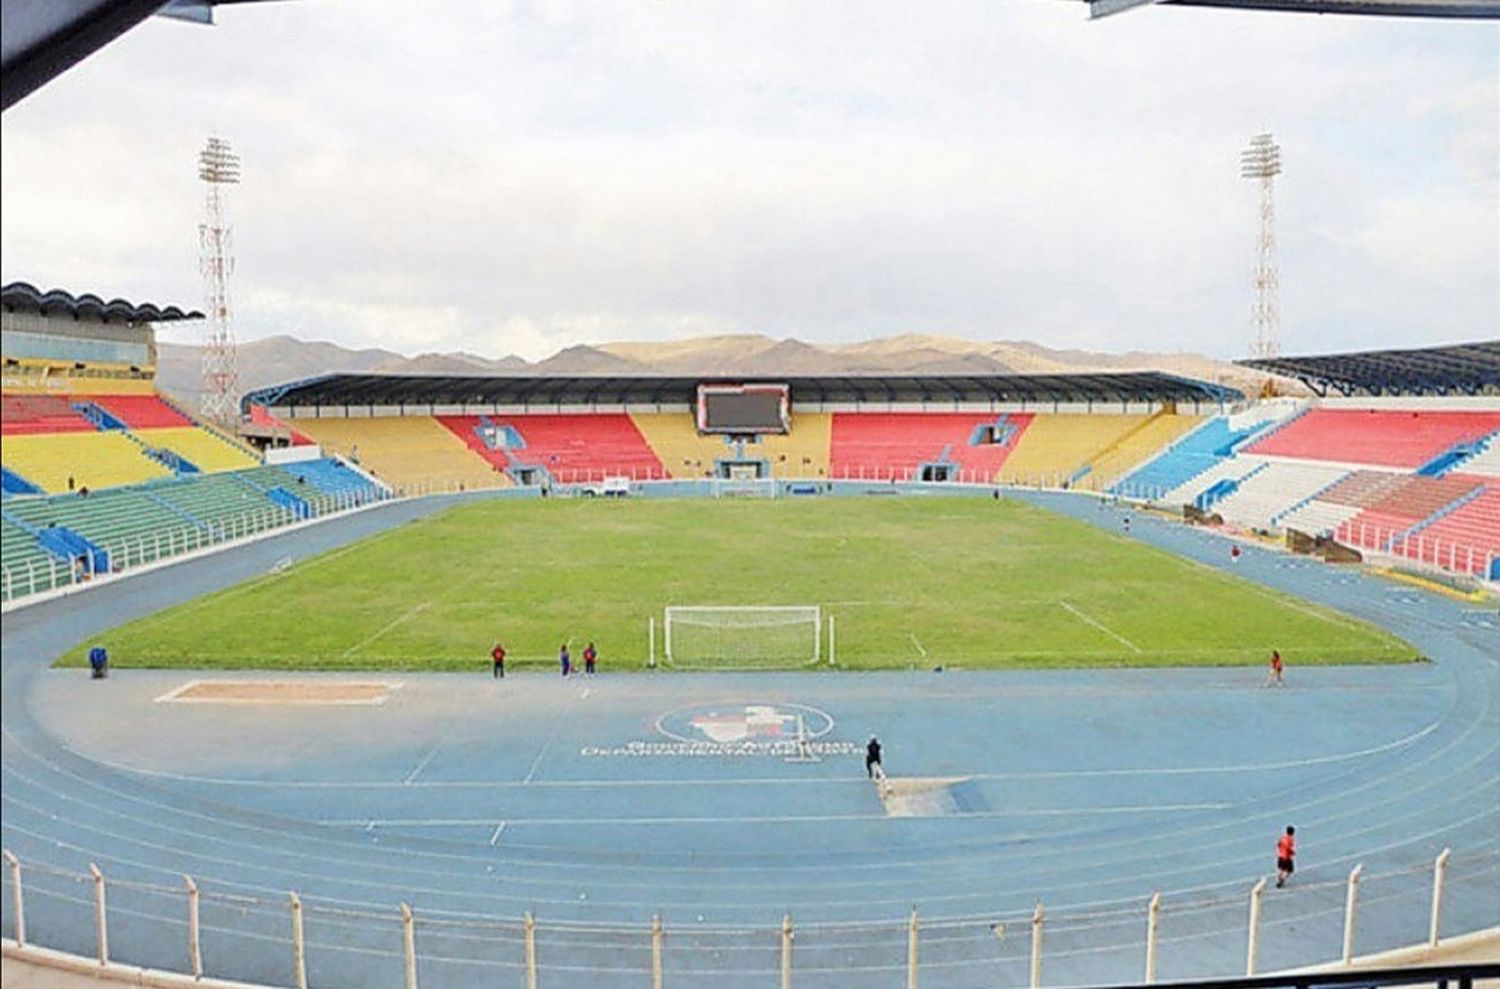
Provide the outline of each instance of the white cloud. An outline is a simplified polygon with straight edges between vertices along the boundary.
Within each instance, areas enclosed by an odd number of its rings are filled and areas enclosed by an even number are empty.
[[[1500,32],[1494,25],[1156,8],[1088,24],[1081,3],[955,0],[931,4],[527,3],[308,2],[220,8],[213,30],[154,20],[5,113],[1,151],[3,277],[191,305],[197,298],[195,152],[210,129],[229,135],[245,158],[245,183],[233,192],[239,256],[234,295],[243,336],[285,332],[406,350],[459,349],[536,357],[576,342],[757,330],[834,341],[915,329],[984,338],[1034,337],[1056,345],[1244,350],[1254,234],[1254,190],[1236,175],[1237,152],[1251,132],[1272,126],[1285,145],[1280,214],[1286,343],[1294,350],[1494,336],[1500,303],[1500,247],[1493,233],[1500,194]]]

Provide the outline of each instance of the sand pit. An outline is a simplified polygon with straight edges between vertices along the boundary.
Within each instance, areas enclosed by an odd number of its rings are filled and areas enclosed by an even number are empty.
[[[970,813],[983,808],[978,804],[979,799],[968,777],[940,777],[918,778],[885,778],[883,786],[876,784],[888,817],[931,817]]]
[[[401,686],[399,682],[319,680],[193,680],[157,698],[157,702],[287,705],[383,705],[391,692]]]

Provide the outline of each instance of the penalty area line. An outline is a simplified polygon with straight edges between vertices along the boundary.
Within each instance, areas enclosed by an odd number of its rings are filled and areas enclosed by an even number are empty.
[[[1126,646],[1138,654],[1143,653],[1142,649],[1128,639],[1114,631],[1065,600],[1059,599],[1059,604],[1066,610],[1090,626],[1105,633]]]
[[[372,634],[349,648],[342,653],[340,658],[347,658],[383,636],[397,626],[414,617],[430,606],[431,601],[423,601],[415,606],[405,613],[388,623]]]

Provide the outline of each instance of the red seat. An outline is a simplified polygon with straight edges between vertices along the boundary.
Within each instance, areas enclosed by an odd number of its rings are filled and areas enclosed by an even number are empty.
[[[1500,412],[1401,411],[1391,410],[1313,409],[1242,452],[1254,455],[1278,456],[1417,469],[1459,443],[1476,441],[1500,429]]]
[[[181,413],[156,395],[99,395],[86,398],[123,422],[131,429],[185,427],[197,425],[193,420]]]
[[[96,429],[92,423],[72,408],[67,398],[54,395],[0,395],[0,430],[5,435],[16,435],[90,431]]]
[[[621,475],[645,479],[666,477],[666,471],[631,418],[623,413],[494,415],[486,417],[496,426],[510,426],[524,439],[525,447],[511,450],[489,448],[476,432],[481,416],[438,416],[439,420],[481,456],[502,469],[521,465],[545,468],[554,479],[565,482]]]
[[[925,463],[943,461],[957,465],[960,469],[992,478],[997,473],[1034,417],[1030,414],[1009,414],[1004,421],[1016,428],[1006,443],[969,444],[976,427],[995,424],[1002,415],[990,413],[835,413],[832,420],[831,465],[833,476],[903,476]]]

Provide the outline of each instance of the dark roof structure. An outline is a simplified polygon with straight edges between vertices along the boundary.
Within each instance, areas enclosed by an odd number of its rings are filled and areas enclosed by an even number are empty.
[[[427,376],[367,374],[331,374],[258,390],[244,396],[244,406],[310,407],[487,404],[519,406],[655,404],[694,404],[699,383],[786,382],[794,402],[1039,402],[1100,403],[1168,401],[1214,403],[1239,401],[1244,395],[1234,388],[1158,372],[1130,372],[1105,374],[955,376],[746,376],[724,377],[586,376],[573,377],[527,376]]]
[[[88,292],[77,296],[60,288],[44,292],[25,282],[13,282],[0,287],[0,306],[9,311],[34,312],[44,315],[63,313],[73,317],[93,316],[103,320],[119,319],[137,323],[148,322],[153,323],[203,319],[205,314],[197,311],[185,311],[175,306],[160,307],[151,303],[134,304],[122,299],[107,301]]]
[[[1388,16],[1402,16],[1483,19],[1500,18],[1500,3],[1495,0],[1086,0],[1090,6],[1090,17],[1096,19],[1138,7],[1160,4],[1176,6],[1201,6],[1265,11]]]
[[[1385,350],[1302,357],[1282,357],[1240,360],[1236,363],[1300,380],[1320,396],[1326,396],[1331,389],[1346,397],[1354,395],[1428,396],[1500,394],[1500,340],[1407,350]]]

